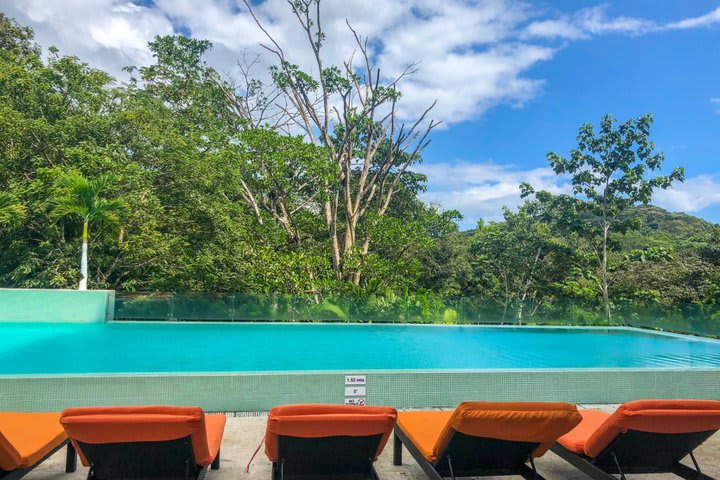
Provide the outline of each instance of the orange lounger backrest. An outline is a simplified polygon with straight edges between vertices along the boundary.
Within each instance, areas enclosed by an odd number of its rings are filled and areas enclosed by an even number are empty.
[[[66,440],[66,436],[59,422],[60,413],[51,412],[0,412],[0,469],[7,471],[33,466],[54,448],[58,446]]]
[[[269,412],[265,444],[265,452],[268,458],[274,462],[278,460],[278,436],[285,436],[308,438],[317,438],[339,436],[368,436],[382,434],[381,440],[376,453],[376,458],[382,451],[396,422],[397,414],[395,408],[385,407],[355,406],[312,404],[276,406]]]
[[[19,465],[20,459],[20,455],[14,447],[0,431],[0,470],[9,471],[15,470]]]
[[[543,455],[557,439],[580,423],[581,417],[574,405],[565,403],[515,402],[463,402],[456,408],[437,440],[432,454],[439,459],[454,431],[473,436],[511,441],[540,443],[533,453],[534,458]]]
[[[708,400],[641,400],[624,403],[609,417],[601,425],[588,439],[585,445],[585,454],[591,458],[597,457],[622,433],[629,430],[654,433],[677,434],[720,430],[720,401]]]
[[[212,459],[208,447],[204,411],[199,407],[139,406],[131,407],[105,407],[71,408],[64,411],[60,420],[68,435],[77,449],[83,463],[87,467],[87,461],[77,443],[101,444],[135,442],[157,442],[174,440],[190,436],[195,460],[198,465],[208,464]]]

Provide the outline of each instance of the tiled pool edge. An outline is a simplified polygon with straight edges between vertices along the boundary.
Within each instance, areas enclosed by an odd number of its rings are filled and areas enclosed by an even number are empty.
[[[0,322],[52,323],[88,323],[114,321],[115,290],[90,290],[48,289],[28,289],[0,288]]]
[[[401,408],[450,407],[467,400],[518,401],[566,401],[576,403],[615,403],[644,398],[681,398],[720,399],[720,369],[671,370],[667,369],[579,369],[575,370],[429,371],[386,371],[344,372],[367,375],[367,403],[371,405],[389,405]],[[197,405],[211,411],[264,411],[276,405],[290,403],[342,403],[344,398],[344,374],[316,372],[280,372],[276,373],[241,373],[110,375],[0,376],[0,411],[55,411],[74,406],[162,404]]]

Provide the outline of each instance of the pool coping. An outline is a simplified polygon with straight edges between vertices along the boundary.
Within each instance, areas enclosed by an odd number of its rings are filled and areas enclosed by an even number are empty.
[[[565,373],[596,372],[610,373],[627,372],[707,372],[720,373],[720,366],[718,367],[669,367],[665,368],[651,367],[619,367],[541,368],[498,368],[476,369],[369,369],[317,370],[279,370],[257,371],[212,371],[168,372],[104,372],[57,374],[0,374],[0,379],[33,378],[55,378],[78,377],[91,378],[114,377],[170,377],[177,376],[200,377],[212,377],[280,375],[348,375],[377,374],[406,374],[410,373],[429,374],[447,374],[516,373],[545,373],[552,372]]]

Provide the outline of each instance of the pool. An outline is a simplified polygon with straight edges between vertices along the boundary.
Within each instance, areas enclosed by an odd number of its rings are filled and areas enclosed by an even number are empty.
[[[542,369],[568,368],[656,368],[687,369],[720,367],[720,342],[685,336],[660,334],[632,329],[406,325],[184,323],[107,322],[90,324],[0,323],[0,374],[108,374],[141,373],[317,371]]]
[[[120,404],[195,404],[214,411],[262,411],[280,403],[358,401],[402,407],[453,406],[463,400],[551,400],[584,403],[613,403],[638,398],[720,398],[720,341],[627,328],[312,324],[121,322],[88,323],[0,323],[0,410],[54,410],[70,406]],[[362,391],[348,392],[348,382],[361,379]]]

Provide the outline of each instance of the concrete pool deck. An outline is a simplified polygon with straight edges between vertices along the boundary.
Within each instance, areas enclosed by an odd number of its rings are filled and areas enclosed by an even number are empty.
[[[246,466],[264,436],[267,417],[267,413],[229,415],[221,450],[221,470],[208,472],[206,480],[234,480],[239,479],[256,480],[269,480],[271,476],[271,465],[261,448],[250,466],[250,473],[245,473]],[[375,465],[382,480],[426,480],[426,476],[408,453],[404,453],[402,466],[392,466],[392,438]],[[65,449],[63,449],[24,478],[28,480],[85,480],[88,471],[78,462],[78,470],[72,474],[64,474]],[[537,470],[547,479],[585,480],[589,478],[549,451],[546,455],[536,461]],[[720,434],[716,434],[695,452],[703,472],[711,477],[720,478]],[[679,478],[671,475],[631,475],[630,479],[667,480]],[[579,408],[595,408],[610,412],[614,411],[617,405],[578,405]],[[493,479],[510,478],[512,477],[484,477]]]

